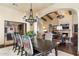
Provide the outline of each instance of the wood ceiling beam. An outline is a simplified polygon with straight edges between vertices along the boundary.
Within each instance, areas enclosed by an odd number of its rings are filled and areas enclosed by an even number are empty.
[[[49,14],[45,15],[51,20],[53,20],[53,19]]]
[[[71,14],[72,16],[72,11],[68,11],[70,16]]]
[[[58,13],[59,12],[56,11],[48,13],[49,14],[56,13],[54,14],[58,15]]]
[[[40,18],[43,19],[44,21],[48,21],[43,17]]]
[[[53,12],[57,15],[59,15],[58,12]]]

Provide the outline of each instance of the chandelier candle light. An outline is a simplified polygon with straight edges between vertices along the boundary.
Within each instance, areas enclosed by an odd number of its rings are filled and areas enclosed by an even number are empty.
[[[32,27],[33,23],[37,21],[38,20],[34,18],[33,15],[32,4],[31,2],[30,8],[31,6],[30,11],[30,13],[28,14],[30,14],[28,19],[27,20],[25,15],[24,17],[26,22],[29,22]]]

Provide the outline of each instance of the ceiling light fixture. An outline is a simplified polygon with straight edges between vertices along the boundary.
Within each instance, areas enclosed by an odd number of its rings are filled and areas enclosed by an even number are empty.
[[[30,7],[30,13],[28,14],[30,14],[28,19],[27,20],[25,15],[24,17],[25,21],[30,23],[30,25],[34,25],[32,24],[38,20],[34,18],[33,15],[32,2],[30,5],[31,9]]]

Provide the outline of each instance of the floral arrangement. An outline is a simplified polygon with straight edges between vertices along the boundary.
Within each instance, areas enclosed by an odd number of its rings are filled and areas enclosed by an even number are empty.
[[[28,31],[30,32],[26,32],[25,35],[30,37],[33,38],[35,38],[33,37],[37,35],[33,32],[35,31]]]

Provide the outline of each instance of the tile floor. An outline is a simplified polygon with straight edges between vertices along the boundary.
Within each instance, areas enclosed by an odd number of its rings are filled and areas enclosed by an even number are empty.
[[[19,56],[21,55],[17,55],[17,51],[14,53],[13,49],[12,51],[12,46],[8,46],[10,47],[0,48],[0,56]],[[59,51],[58,51],[58,56],[74,56],[65,52]],[[54,52],[56,51],[52,50],[52,53],[48,54],[48,56],[55,56]]]

